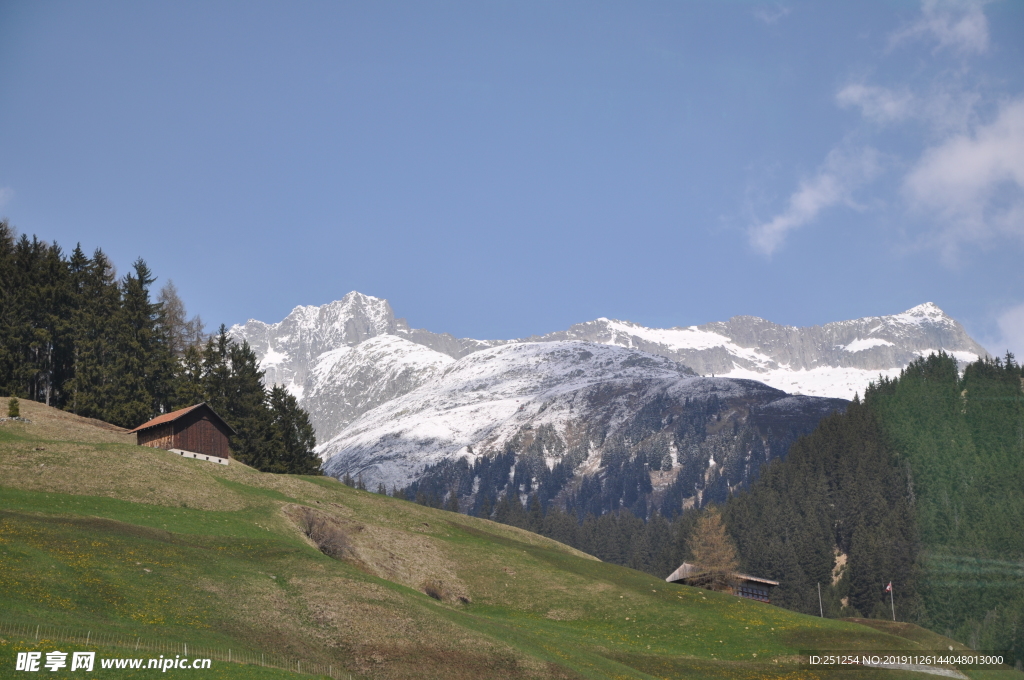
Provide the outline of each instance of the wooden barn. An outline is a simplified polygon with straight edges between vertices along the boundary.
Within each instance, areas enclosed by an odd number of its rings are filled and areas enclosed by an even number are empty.
[[[237,433],[205,402],[159,416],[130,431],[137,434],[137,445],[165,449],[183,456],[227,465],[230,459],[229,436]]]
[[[778,586],[779,582],[736,572],[732,574],[733,581],[735,585],[730,592],[738,596],[763,602],[770,603],[770,597],[771,589]],[[700,587],[707,581],[705,574],[692,564],[685,562],[664,580],[668,582]]]

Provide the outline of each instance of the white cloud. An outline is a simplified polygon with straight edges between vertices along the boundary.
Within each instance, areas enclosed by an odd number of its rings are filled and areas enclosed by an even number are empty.
[[[920,37],[930,38],[938,43],[938,48],[950,48],[961,53],[982,53],[988,50],[989,36],[987,19],[982,9],[984,3],[978,0],[923,0],[921,17],[910,26],[894,35],[892,39],[893,44]]]
[[[754,15],[756,18],[769,25],[773,25],[792,12],[792,8],[783,5],[780,3],[772,7],[763,7],[755,10]]]
[[[852,197],[853,190],[877,175],[880,169],[879,154],[873,149],[868,148],[852,154],[836,149],[830,153],[822,167],[814,177],[801,182],[798,188],[790,197],[786,209],[769,221],[755,225],[749,231],[750,245],[769,256],[781,246],[788,233],[814,220],[822,210],[840,204],[855,206]]]
[[[835,96],[838,106],[859,108],[862,116],[875,124],[883,125],[907,122],[920,122],[926,124],[937,135],[947,135],[953,132],[965,131],[976,117],[976,109],[981,99],[980,93],[962,88],[958,82],[944,77],[938,79],[929,90],[914,92],[907,88],[893,89],[861,83],[852,83],[842,88]]]
[[[916,103],[913,95],[906,91],[897,92],[886,88],[861,84],[851,84],[842,89],[836,96],[837,102],[840,106],[847,107],[852,106],[859,107],[864,117],[877,123],[883,123],[898,122],[906,119],[916,113]]]
[[[1020,304],[1005,311],[996,319],[1000,334],[1000,338],[995,341],[986,343],[993,356],[1003,356],[1007,349],[1016,355],[1018,363],[1024,358],[1024,304]]]
[[[936,228],[932,234],[947,260],[955,260],[961,245],[968,243],[986,244],[999,234],[1024,238],[1024,97],[1003,105],[994,121],[987,125],[978,126],[973,133],[958,134],[927,150],[904,180],[903,191],[912,208],[936,220]]]
[[[14,190],[10,187],[0,187],[0,208],[6,205],[9,201],[13,199],[14,195]]]

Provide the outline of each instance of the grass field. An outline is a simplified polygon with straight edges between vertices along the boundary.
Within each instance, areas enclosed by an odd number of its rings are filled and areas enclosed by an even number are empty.
[[[351,489],[331,479],[262,474],[235,462],[226,467],[135,446],[123,431],[22,400],[22,415],[33,422],[0,422],[0,623],[53,625],[102,634],[275,655],[326,665],[361,678],[858,678],[936,677],[903,671],[811,669],[800,664],[800,650],[919,650],[957,644],[912,626],[825,620],[722,594],[668,584],[642,573],[605,563],[553,541],[514,528]],[[298,674],[217,661],[214,669],[191,674],[211,678],[298,678]],[[0,677],[31,677],[13,670],[16,651],[54,649],[22,635],[0,638]],[[312,516],[331,528],[338,560],[322,553],[302,531]],[[1024,678],[1017,671],[966,671],[971,678]],[[154,677],[159,671],[110,671],[96,677]]]

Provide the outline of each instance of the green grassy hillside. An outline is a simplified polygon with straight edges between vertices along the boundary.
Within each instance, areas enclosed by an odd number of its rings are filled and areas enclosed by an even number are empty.
[[[877,670],[827,671],[799,666],[800,650],[915,650],[932,647],[939,638],[916,642],[911,627],[878,629],[850,621],[824,620],[713,592],[671,585],[639,572],[601,562],[564,545],[518,529],[348,488],[329,478],[281,476],[260,473],[235,462],[225,467],[135,446],[123,431],[24,401],[21,414],[33,422],[0,422],[0,622],[65,626],[105,634],[282,655],[341,668],[359,678],[620,678],[929,677],[916,673]],[[0,644],[0,677],[24,675],[12,671],[14,653],[35,642],[6,636]],[[216,677],[287,677],[285,671],[250,671],[219,664]],[[967,671],[968,677],[1024,677],[1020,673]],[[335,557],[326,556],[305,534],[312,533]]]

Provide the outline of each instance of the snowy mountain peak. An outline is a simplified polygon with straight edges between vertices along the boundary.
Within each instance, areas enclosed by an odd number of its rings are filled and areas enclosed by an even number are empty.
[[[916,306],[900,314],[895,315],[891,318],[907,323],[919,323],[926,321],[945,323],[953,322],[955,321],[940,308],[932,302],[928,302]]]
[[[266,382],[285,385],[311,414],[321,442],[327,441],[364,412],[414,389],[452,367],[452,361],[483,353],[466,366],[505,353],[489,351],[502,346],[513,357],[520,347],[536,343],[582,342],[641,351],[687,366],[701,375],[753,379],[789,393],[849,399],[881,375],[893,377],[913,359],[943,350],[965,363],[987,354],[966,332],[963,327],[930,301],[898,314],[834,322],[805,328],[781,325],[753,316],[735,316],[725,322],[675,328],[649,328],[633,322],[603,317],[548,334],[517,340],[473,340],[412,328],[402,319],[397,319],[387,300],[352,291],[339,300],[320,306],[298,306],[279,323],[269,324],[253,320],[230,329],[232,337],[248,340],[266,372]]]

